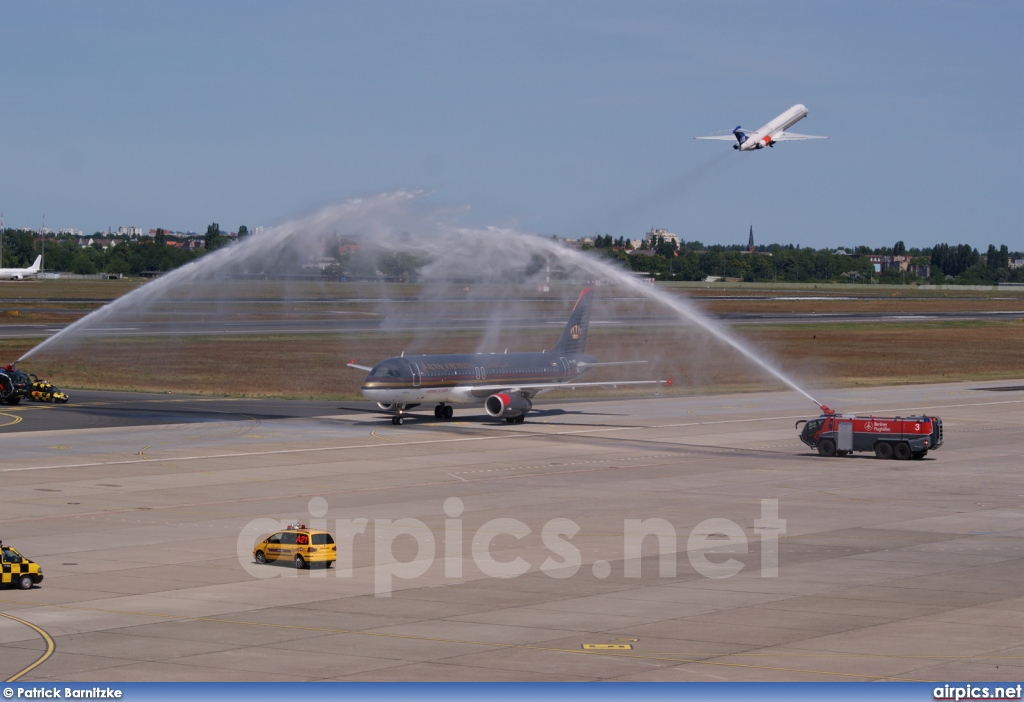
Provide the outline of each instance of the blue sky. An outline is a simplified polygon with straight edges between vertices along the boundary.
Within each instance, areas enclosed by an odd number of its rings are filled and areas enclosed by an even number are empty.
[[[601,233],[638,238],[654,225],[706,243],[744,243],[751,224],[759,241],[815,246],[968,243],[983,249],[991,242],[1022,250],[1024,74],[1024,2],[1011,1],[606,2],[279,2],[23,2],[0,0],[0,205],[6,226],[38,227],[45,211],[48,227],[77,227],[89,232],[130,225],[201,231],[213,220],[230,230],[278,223],[327,203],[402,188],[426,190],[428,206],[468,208],[461,220],[469,226],[493,225],[571,237]],[[736,154],[726,143],[693,141],[692,136],[740,126],[755,128],[797,102],[811,111],[794,131],[832,136],[829,141],[798,142],[755,153]]]

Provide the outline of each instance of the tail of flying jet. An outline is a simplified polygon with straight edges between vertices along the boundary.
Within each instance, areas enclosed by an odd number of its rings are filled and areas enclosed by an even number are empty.
[[[574,307],[569,319],[557,344],[550,352],[566,356],[575,356],[583,353],[585,348],[590,317],[591,306],[594,292],[592,288],[585,288],[581,293]]]
[[[733,147],[739,149],[748,139],[747,134],[742,130],[741,126],[738,125],[732,132],[737,140],[738,144]]]

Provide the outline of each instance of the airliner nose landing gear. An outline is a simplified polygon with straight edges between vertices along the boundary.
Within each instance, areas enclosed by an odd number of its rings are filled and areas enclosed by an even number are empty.
[[[395,416],[391,419],[393,425],[402,425],[404,421],[404,417],[400,414]]]
[[[434,412],[435,419],[450,419],[454,416],[454,411],[452,407],[443,403],[436,405]]]

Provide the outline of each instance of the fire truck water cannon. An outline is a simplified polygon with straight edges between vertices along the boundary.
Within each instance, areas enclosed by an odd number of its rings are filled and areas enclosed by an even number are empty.
[[[833,410],[821,404],[822,415],[814,419],[797,421],[795,427],[800,430],[799,437],[804,444],[817,450],[819,455],[827,457],[843,457],[855,452],[872,451],[878,459],[923,459],[929,451],[939,448],[943,442],[942,419],[934,416],[881,417],[838,414]]]

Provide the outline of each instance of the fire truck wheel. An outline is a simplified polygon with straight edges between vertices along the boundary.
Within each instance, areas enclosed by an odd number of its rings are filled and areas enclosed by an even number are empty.
[[[877,442],[874,448],[876,457],[885,460],[892,458],[893,454],[893,449],[891,444],[887,442]]]
[[[910,458],[912,454],[912,451],[910,447],[907,443],[902,442],[895,445],[893,452],[894,458],[898,460],[906,460]]]
[[[836,444],[830,439],[822,439],[818,445],[818,452],[820,456],[827,457],[832,457],[836,455]]]

